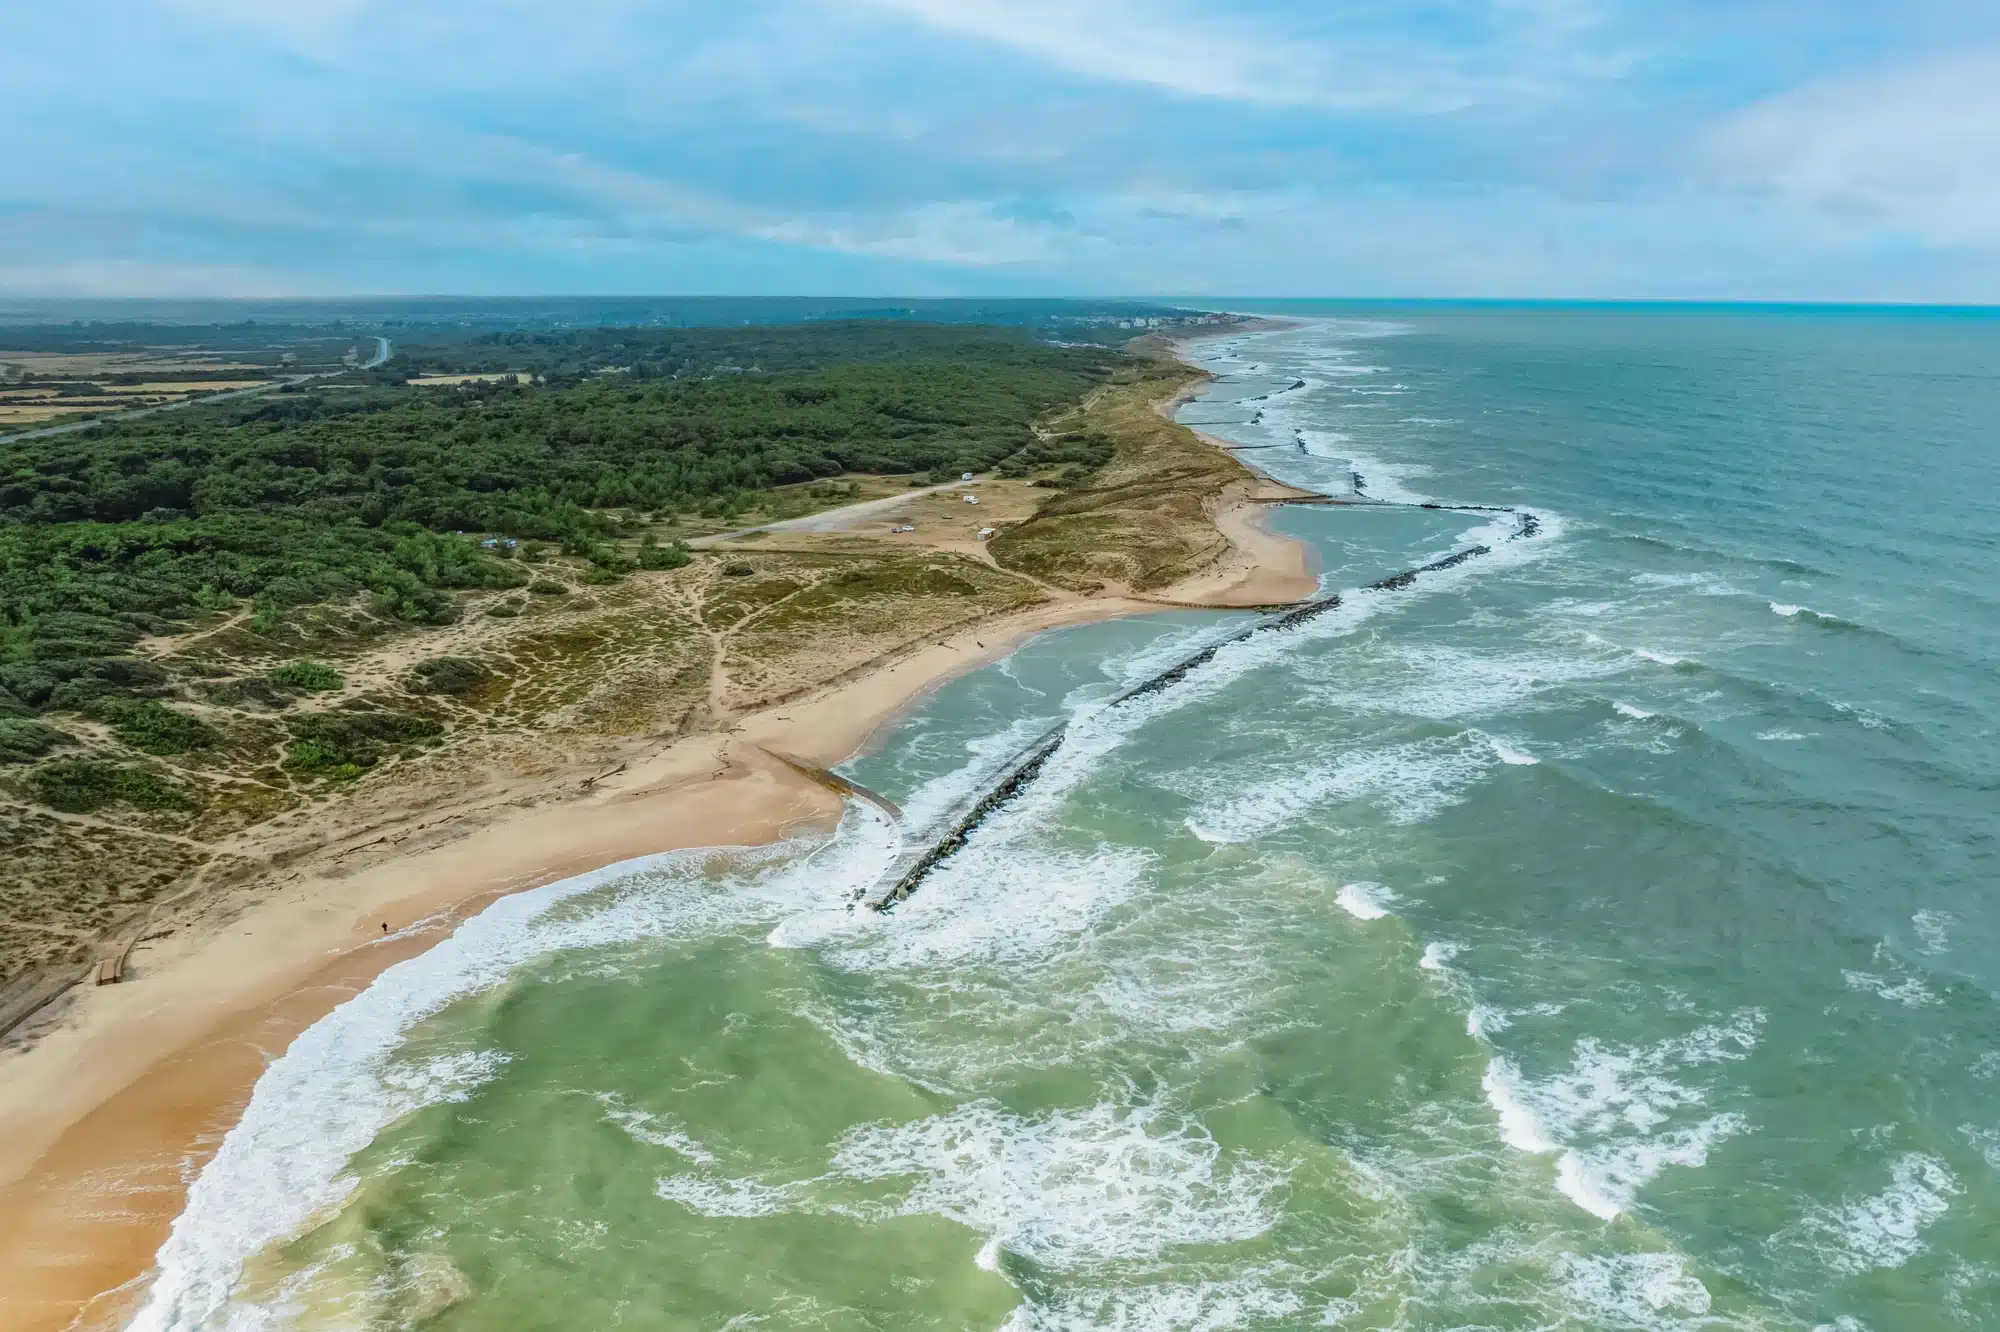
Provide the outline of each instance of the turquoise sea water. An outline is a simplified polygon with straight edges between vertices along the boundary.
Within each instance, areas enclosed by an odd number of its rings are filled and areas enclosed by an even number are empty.
[[[1189,612],[1052,634],[947,689],[851,771],[905,806],[907,829],[857,806],[831,844],[665,857],[506,900],[312,1029],[267,1074],[165,1247],[142,1327],[1206,1329],[1245,1328],[1907,1329],[2000,1327],[2000,320],[1912,315],[1416,308],[1319,310],[1309,327],[1203,344],[1221,383],[1182,412],[1284,479],[1386,504],[1284,511],[1279,525],[1315,543],[1330,588],[1355,588],[1481,541],[1493,554],[1224,649],[1172,687],[1112,709],[1109,698],[1242,623]],[[1071,736],[1034,783],[890,917],[845,906],[1034,736],[1067,717]],[[1400,507],[1427,500],[1521,506],[1540,527],[1514,541],[1515,518]]]

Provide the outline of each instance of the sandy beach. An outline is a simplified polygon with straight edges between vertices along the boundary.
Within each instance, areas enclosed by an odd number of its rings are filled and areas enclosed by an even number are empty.
[[[830,827],[840,811],[839,797],[767,750],[832,765],[866,748],[873,735],[950,678],[1000,657],[1043,630],[1143,613],[1167,603],[1235,607],[1298,600],[1317,586],[1304,547],[1267,529],[1269,482],[1233,486],[1211,516],[1231,547],[1215,565],[1154,601],[1117,596],[1073,597],[983,621],[795,700],[732,720],[727,729],[661,743],[608,776],[576,771],[506,787],[482,786],[462,804],[329,837],[317,853],[287,866],[284,881],[231,897],[134,950],[124,984],[77,989],[23,1028],[0,1060],[0,1330],[114,1326],[131,1307],[192,1179],[240,1113],[260,1072],[301,1031],[396,962],[422,951],[497,897],[640,856],[692,846],[761,844]]]

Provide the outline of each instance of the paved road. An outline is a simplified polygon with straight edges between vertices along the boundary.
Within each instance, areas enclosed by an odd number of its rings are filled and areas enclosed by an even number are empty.
[[[910,490],[904,493],[837,507],[801,517],[738,530],[689,539],[686,544],[692,549],[705,549],[717,543],[755,533],[784,531],[803,532],[829,532],[841,530],[859,518],[871,517],[886,513],[914,498],[939,492],[965,489],[978,483],[954,482]]]
[[[13,434],[0,434],[0,441],[9,443],[70,433],[113,422],[120,422],[186,407],[197,403],[204,404],[268,393],[284,386],[348,373],[342,370],[294,376],[249,388],[230,390],[175,402],[110,414],[85,421],[75,421]],[[386,363],[390,356],[391,346],[389,339],[377,336],[378,348],[375,357],[358,368],[371,369]]]

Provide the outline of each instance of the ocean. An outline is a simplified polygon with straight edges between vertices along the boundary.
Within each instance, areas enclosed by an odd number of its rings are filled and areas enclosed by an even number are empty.
[[[1166,688],[1111,706],[1122,691],[1243,628],[1253,617],[1181,611],[1052,633],[951,684],[844,772],[903,806],[904,828],[857,801],[830,842],[664,855],[504,899],[319,1022],[270,1067],[175,1223],[138,1328],[703,1329],[1780,1329],[1893,1332],[2000,1327],[2000,319],[1920,312],[1294,305],[1303,326],[1197,344],[1219,382],[1180,413],[1279,478],[1363,503],[1280,510],[1276,526],[1313,544],[1337,609],[1228,643]],[[1033,781],[887,916],[849,904],[1040,734],[1067,720],[1068,736]],[[1368,585],[1477,546],[1485,553],[1396,587]]]

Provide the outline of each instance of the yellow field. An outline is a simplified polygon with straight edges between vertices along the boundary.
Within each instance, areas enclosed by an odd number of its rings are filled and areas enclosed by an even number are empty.
[[[108,394],[128,394],[181,395],[202,392],[223,391],[257,387],[270,381],[262,379],[243,379],[243,380],[159,382],[130,385],[101,385],[101,391]]]
[[[111,375],[231,371],[262,372],[265,367],[232,362],[221,356],[154,349],[145,351],[73,354],[6,350],[0,347],[0,365],[12,373],[22,373],[39,378],[92,378]]]
[[[107,410],[103,405],[68,405],[58,406],[50,404],[0,404],[0,423],[15,424],[55,419],[65,416]]]
[[[433,375],[413,377],[406,382],[414,386],[452,386],[467,383],[501,382],[511,380],[517,383],[530,383],[534,377],[529,372],[522,373]]]

